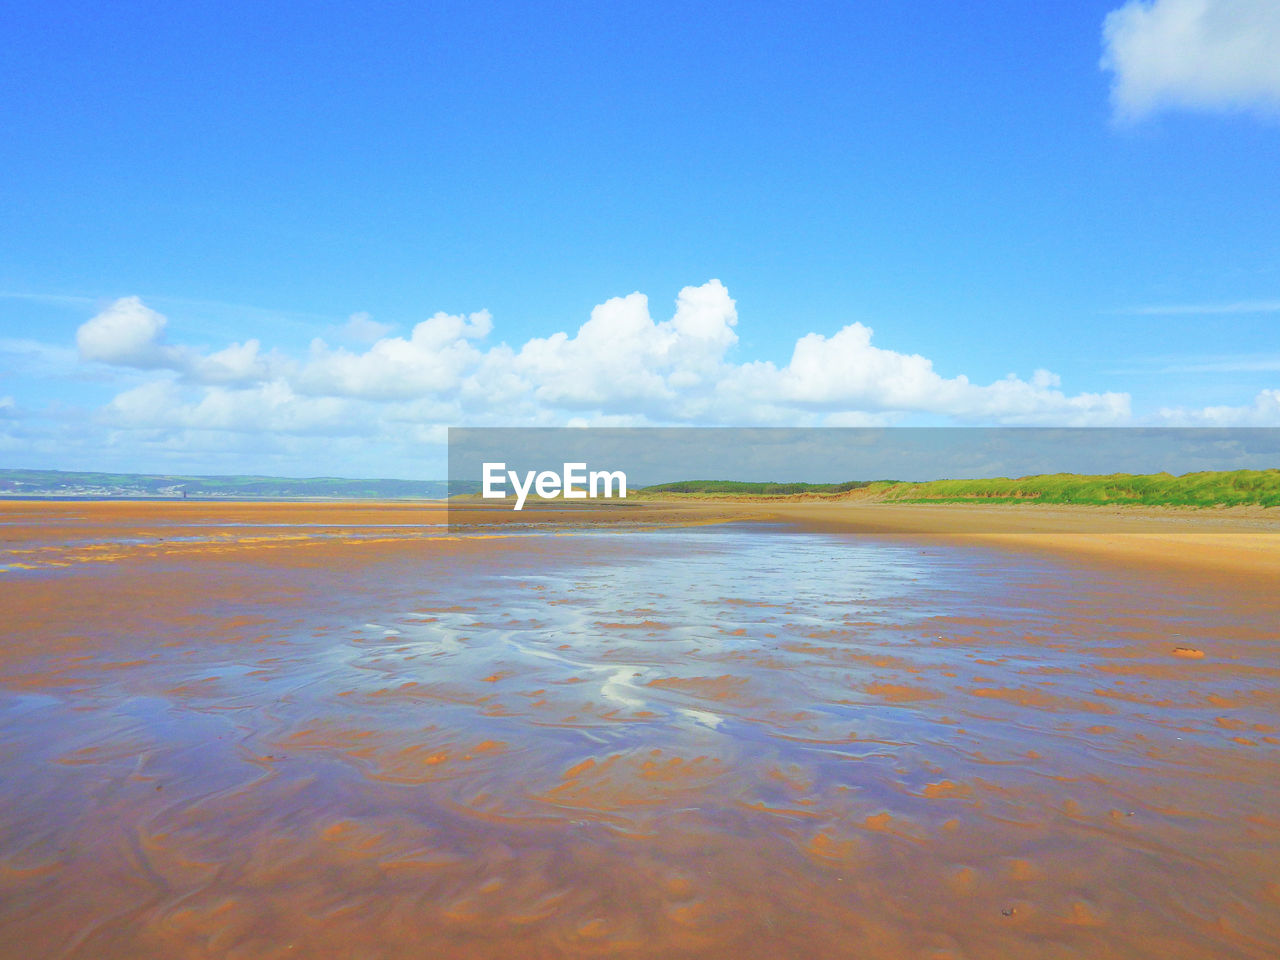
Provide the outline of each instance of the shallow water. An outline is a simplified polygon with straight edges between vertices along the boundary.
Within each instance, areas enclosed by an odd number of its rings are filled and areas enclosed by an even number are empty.
[[[268,600],[217,589],[180,610],[133,610],[84,626],[80,646],[34,654],[0,683],[0,913],[2,957],[836,956],[865,957],[1272,957],[1280,944],[1277,609],[1275,601],[1177,581],[1102,573],[978,548],[725,525],[684,530],[519,536],[464,551],[421,540],[390,564],[347,557],[324,575],[259,559],[244,577],[274,576],[282,593]],[[113,575],[117,592],[139,575],[106,563],[7,575],[80,578],[78,590]]]

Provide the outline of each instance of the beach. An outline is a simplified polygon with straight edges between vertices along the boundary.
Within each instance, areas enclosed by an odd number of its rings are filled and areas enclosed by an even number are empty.
[[[1279,523],[1259,512],[1056,509],[1019,505],[862,505],[836,500],[683,500],[577,510],[510,510],[425,503],[0,502],[5,638],[0,654],[0,957],[461,957],[580,957],[1265,958],[1280,950],[1280,885],[1273,870],[1280,829]]]

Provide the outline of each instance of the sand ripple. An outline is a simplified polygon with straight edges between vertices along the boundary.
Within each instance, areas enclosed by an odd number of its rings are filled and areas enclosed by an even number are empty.
[[[1131,958],[1274,957],[1280,947],[1280,888],[1273,873],[1280,832],[1280,698],[1275,691],[1277,600],[1163,574],[1116,577],[985,549],[735,527],[475,541],[419,535],[381,538],[333,528],[303,549],[271,531],[242,550],[216,536],[196,568],[183,559],[193,547],[151,544],[116,563],[96,563],[97,544],[45,550],[42,570],[20,571],[33,606],[18,610],[0,678],[0,958],[423,957],[590,957]]]

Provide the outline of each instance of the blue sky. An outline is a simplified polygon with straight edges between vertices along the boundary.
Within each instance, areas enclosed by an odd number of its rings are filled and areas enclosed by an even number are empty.
[[[1280,8],[1270,0],[866,3],[579,3],[288,4],[16,3],[7,6],[0,91],[0,466],[436,476],[442,428],[451,424],[1213,423],[1280,426],[1280,66]]]

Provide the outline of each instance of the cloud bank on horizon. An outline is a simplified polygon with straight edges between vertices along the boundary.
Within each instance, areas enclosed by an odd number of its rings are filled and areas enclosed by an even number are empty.
[[[79,327],[76,339],[81,361],[144,374],[141,382],[117,395],[95,415],[113,429],[347,434],[367,431],[372,424],[421,428],[455,424],[556,425],[572,424],[829,425],[890,424],[918,414],[967,423],[1113,425],[1130,421],[1130,398],[1122,392],[1066,394],[1057,376],[1045,369],[980,385],[964,375],[943,376],[926,356],[902,353],[873,344],[873,329],[856,321],[829,335],[812,331],[798,338],[787,362],[733,360],[738,310],[726,287],[715,279],[680,290],[671,319],[655,320],[643,293],[612,298],[596,306],[574,333],[558,332],[519,344],[489,343],[494,323],[487,310],[461,317],[440,313],[416,324],[406,336],[380,336],[363,349],[332,345],[318,337],[301,356],[264,348],[256,338],[211,351],[166,342],[168,319],[135,297],[120,298]]]
[[[940,373],[929,358],[877,345],[871,327],[855,321],[832,333],[809,332],[797,338],[787,361],[736,361],[738,306],[720,280],[680,290],[670,319],[654,319],[647,296],[638,292],[604,301],[573,333],[560,331],[513,346],[494,337],[494,321],[486,310],[464,316],[436,313],[400,336],[362,314],[338,332],[350,345],[334,345],[320,337],[293,354],[252,339],[210,350],[170,341],[170,320],[135,296],[119,298],[81,324],[65,375],[117,382],[112,398],[94,409],[54,414],[25,411],[11,398],[0,399],[0,417],[21,433],[26,450],[54,450],[72,433],[86,455],[111,453],[142,462],[191,462],[231,453],[254,457],[303,457],[308,464],[384,460],[392,473],[444,440],[446,426],[684,425],[855,426],[930,423],[1076,426],[1165,425],[1239,426],[1280,424],[1280,390],[1263,390],[1250,403],[1193,410],[1167,408],[1135,417],[1127,392],[1069,393],[1048,369],[983,383]],[[369,472],[353,463],[346,472]]]
[[[28,341],[22,348],[65,378],[116,384],[110,399],[93,409],[25,407],[10,396],[0,397],[0,448],[48,459],[56,450],[73,449],[90,468],[109,461],[121,469],[217,463],[230,454],[239,463],[306,465],[309,472],[398,473],[437,460],[447,426],[862,426],[918,424],[1080,426],[1280,426],[1280,389],[1264,389],[1244,404],[1134,412],[1128,392],[1071,392],[1046,368],[985,383],[940,373],[929,358],[879,346],[871,327],[856,321],[830,334],[812,331],[797,338],[786,362],[734,360],[739,311],[727,288],[716,279],[680,290],[670,319],[654,319],[647,296],[638,292],[600,302],[574,333],[561,331],[513,345],[495,338],[494,320],[484,309],[465,316],[436,313],[403,335],[361,313],[333,332],[345,345],[317,337],[302,351],[267,348],[256,338],[212,349],[170,341],[171,321],[136,296],[120,297],[78,326],[74,348]]]
[[[1167,109],[1240,110],[1280,113],[1280,3],[1271,0],[1131,0],[1106,16],[1103,28],[1104,50],[1102,66],[1113,73],[1112,100],[1117,119],[1132,122]]]

